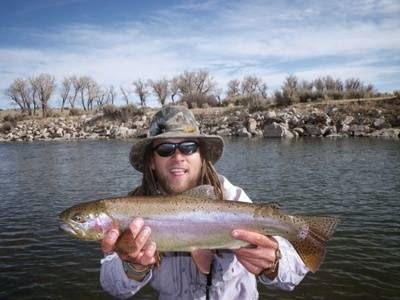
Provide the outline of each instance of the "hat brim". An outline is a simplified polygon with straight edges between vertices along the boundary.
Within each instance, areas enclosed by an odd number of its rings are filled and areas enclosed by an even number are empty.
[[[176,138],[183,139],[194,139],[198,140],[201,144],[202,150],[202,155],[214,165],[221,157],[223,153],[224,143],[223,137],[216,135],[193,134],[174,132],[167,132],[154,136],[145,138],[140,140],[132,145],[129,157],[130,162],[135,169],[143,173],[144,167],[146,150],[147,152],[150,144],[157,139],[172,139]]]

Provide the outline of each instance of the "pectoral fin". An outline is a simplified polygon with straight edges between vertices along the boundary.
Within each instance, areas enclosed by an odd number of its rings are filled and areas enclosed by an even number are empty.
[[[210,272],[212,259],[213,259],[214,252],[212,250],[202,249],[199,249],[191,251],[191,254],[192,258],[196,265],[199,271],[204,274],[209,274]]]

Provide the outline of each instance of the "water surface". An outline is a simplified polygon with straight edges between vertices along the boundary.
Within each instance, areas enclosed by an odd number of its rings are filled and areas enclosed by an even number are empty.
[[[400,190],[400,142],[395,140],[372,139],[304,139],[293,141],[285,141],[270,139],[227,139],[224,157],[217,165],[218,171],[226,176],[231,182],[244,188],[255,201],[277,201],[287,211],[301,213],[320,213],[339,216],[342,222],[328,246],[328,253],[325,262],[316,274],[309,274],[293,292],[272,291],[260,286],[261,299],[397,299],[400,294],[398,279],[400,275],[400,212],[399,208]],[[47,142],[0,144],[0,299],[113,299],[102,291],[99,282],[99,262],[101,255],[99,244],[72,239],[59,232],[57,214],[65,208],[82,201],[112,196],[124,195],[140,182],[140,175],[129,165],[128,158],[131,141],[81,141],[77,142]],[[138,299],[157,299],[157,295],[148,287],[138,294]]]

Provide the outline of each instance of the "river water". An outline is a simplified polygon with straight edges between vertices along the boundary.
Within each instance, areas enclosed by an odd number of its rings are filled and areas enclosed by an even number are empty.
[[[259,291],[262,299],[398,299],[400,295],[399,279],[400,273],[400,142],[395,140],[373,139],[319,139],[315,138],[290,141],[267,139],[227,139],[223,159],[215,166],[233,183],[243,187],[254,201],[275,201],[290,213],[326,214],[340,217],[341,222],[333,238],[328,244],[328,252],[324,263],[317,273],[308,275],[294,292],[272,291],[260,286]],[[77,142],[47,142],[0,144],[0,299],[112,299],[100,289],[99,278],[101,252],[98,243],[80,241],[66,236],[58,231],[57,213],[77,202],[111,196],[124,195],[140,182],[140,175],[129,165],[128,157],[131,141],[81,141]],[[157,299],[157,295],[149,288],[144,288],[136,299]]]

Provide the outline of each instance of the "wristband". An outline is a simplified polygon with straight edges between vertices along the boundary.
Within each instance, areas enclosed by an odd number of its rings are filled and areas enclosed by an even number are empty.
[[[139,278],[143,278],[149,271],[151,268],[151,266],[143,266],[143,268],[139,268],[135,265],[133,265],[130,263],[126,261],[122,261],[123,268],[128,277],[132,277],[135,279]]]

